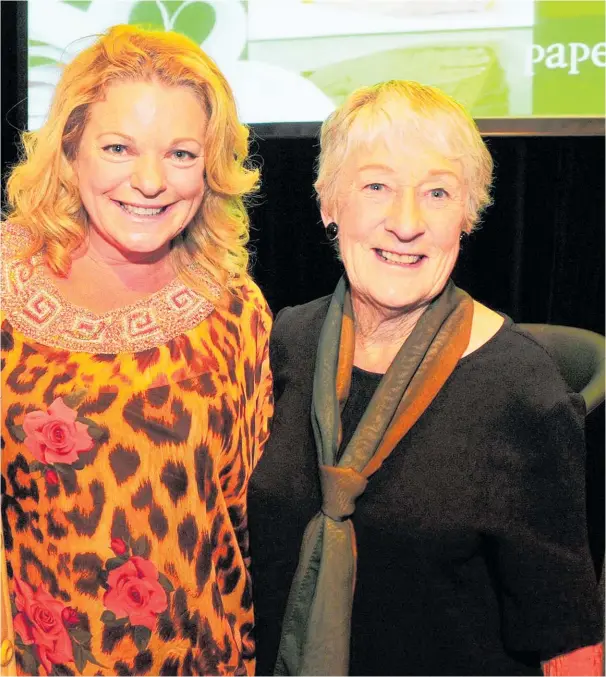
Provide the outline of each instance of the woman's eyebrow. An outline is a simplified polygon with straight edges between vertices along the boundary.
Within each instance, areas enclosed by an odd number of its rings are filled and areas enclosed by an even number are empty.
[[[372,164],[367,164],[357,168],[356,172],[361,172],[369,170],[378,170],[392,173],[395,171],[389,166],[384,164],[378,163],[370,163]]]
[[[118,136],[122,138],[126,139],[132,142],[136,141],[135,140],[134,138],[122,132],[114,131],[104,131],[100,133],[99,133],[97,137],[97,138],[101,138],[103,136],[109,135]]]
[[[97,138],[100,138],[107,135],[118,136],[131,142],[134,143],[137,141],[132,137],[122,132],[112,131],[104,131],[99,134]],[[168,145],[171,146],[186,142],[193,142],[201,146],[201,141],[193,137],[179,137],[172,140]]]
[[[459,182],[461,181],[461,177],[456,173],[450,170],[443,169],[445,170],[431,170],[428,172],[423,180],[430,178],[440,177],[451,178]]]

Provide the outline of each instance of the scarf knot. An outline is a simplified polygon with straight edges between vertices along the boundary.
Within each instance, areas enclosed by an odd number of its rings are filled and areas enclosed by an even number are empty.
[[[344,521],[354,512],[356,499],[364,492],[367,482],[366,478],[360,473],[350,467],[338,467],[322,465],[320,469],[320,478],[323,501],[321,511],[324,515],[336,521]]]

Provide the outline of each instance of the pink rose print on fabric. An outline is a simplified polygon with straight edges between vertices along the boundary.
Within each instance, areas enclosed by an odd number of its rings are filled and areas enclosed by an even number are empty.
[[[77,626],[80,622],[80,617],[77,611],[71,607],[65,607],[61,613],[61,617],[67,628]]]
[[[89,433],[87,425],[76,420],[77,416],[76,411],[66,406],[61,398],[56,398],[46,412],[38,410],[26,414],[23,421],[23,430],[26,436],[23,442],[35,458],[45,464],[61,463],[66,464],[72,464],[78,461],[80,452],[89,451],[95,443]]]
[[[15,592],[15,602],[18,612],[14,619],[14,629],[25,645],[34,645],[36,655],[48,674],[52,673],[53,665],[74,662],[72,642],[62,619],[62,614],[66,606],[51,596],[41,584],[35,592],[32,587],[17,576],[14,580]]]
[[[45,477],[47,484],[51,486],[55,486],[59,484],[59,476],[54,470],[50,469],[45,472]]]
[[[117,618],[128,617],[132,626],[141,625],[153,631],[158,615],[166,610],[168,605],[166,592],[158,580],[159,576],[156,567],[149,561],[139,556],[132,556],[126,563],[112,570],[109,574],[107,583],[109,588],[104,595],[104,604],[110,611],[114,612]]]
[[[127,552],[128,548],[126,544],[122,539],[118,538],[112,538],[110,546],[114,553],[118,556],[123,556]]]

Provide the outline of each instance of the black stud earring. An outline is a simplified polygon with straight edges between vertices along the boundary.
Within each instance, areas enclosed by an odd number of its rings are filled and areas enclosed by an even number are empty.
[[[338,226],[335,222],[331,222],[326,226],[325,233],[326,231],[326,236],[329,242],[335,241],[338,235],[339,230]]]

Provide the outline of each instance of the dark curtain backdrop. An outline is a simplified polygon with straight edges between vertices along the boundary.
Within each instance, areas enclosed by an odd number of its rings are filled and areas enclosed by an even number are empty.
[[[461,255],[455,271],[456,282],[478,299],[520,321],[574,325],[604,333],[604,137],[494,137],[486,140],[495,160],[494,203],[486,212],[480,229],[464,240]],[[325,240],[313,189],[314,169],[318,148],[317,139],[262,139],[255,137],[252,144],[254,160],[262,167],[262,189],[251,210],[254,273],[274,311],[331,292],[341,272],[332,248]]]
[[[489,137],[488,144],[495,160],[494,204],[485,215],[482,227],[465,241],[455,273],[455,282],[479,300],[521,322],[543,322],[576,326],[604,333],[604,230],[605,206],[604,137]],[[330,245],[325,241],[313,192],[314,165],[318,150],[316,138],[254,138],[252,148],[255,162],[262,166],[262,189],[251,210],[254,259],[253,272],[275,313],[285,305],[299,304],[331,292],[341,272]],[[23,101],[26,94],[25,21],[26,2],[1,2],[2,21],[2,174],[16,160],[18,131],[26,125],[26,109]],[[597,567],[601,566],[604,548],[604,404],[587,418],[588,462],[588,509],[591,544]]]

